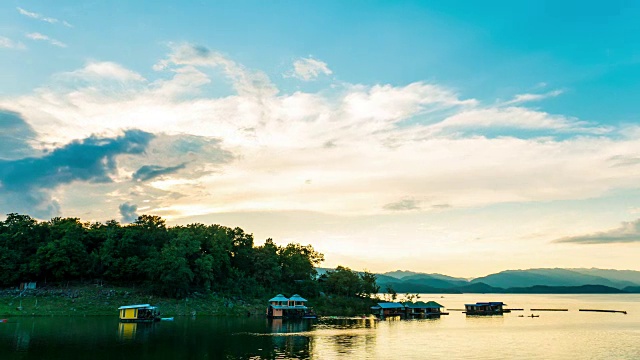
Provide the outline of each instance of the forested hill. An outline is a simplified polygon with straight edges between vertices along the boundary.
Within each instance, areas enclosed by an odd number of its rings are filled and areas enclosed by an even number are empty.
[[[410,271],[396,271],[378,275],[378,284],[383,290],[389,287],[398,292],[447,293],[600,293],[637,292],[640,287],[640,272],[629,270],[574,269],[553,268],[553,269],[508,270],[474,279],[457,278],[439,274],[418,273]]]
[[[313,296],[321,291],[354,296],[367,296],[378,291],[373,274],[360,274],[341,268],[322,277],[323,285],[318,281],[315,267],[323,261],[323,255],[317,252],[309,245],[292,244],[277,246],[270,238],[261,246],[255,246],[252,234],[245,233],[241,228],[231,228],[219,225],[196,224],[168,227],[163,219],[156,216],[142,215],[133,224],[123,225],[113,220],[105,223],[84,223],[76,218],[55,218],[49,221],[38,221],[27,215],[8,214],[5,221],[0,221],[0,287],[13,287],[22,282],[38,281],[38,285],[66,282],[99,282],[148,288],[150,292],[177,297],[183,297],[194,291],[213,292],[258,297],[272,296],[278,293],[299,293]],[[347,292],[339,285],[348,278]]]

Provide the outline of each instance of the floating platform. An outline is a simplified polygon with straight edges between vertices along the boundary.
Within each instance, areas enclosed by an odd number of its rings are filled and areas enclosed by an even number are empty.
[[[618,313],[627,314],[627,312],[622,310],[609,310],[591,309],[579,309],[579,311],[584,312],[597,312],[614,313]]]

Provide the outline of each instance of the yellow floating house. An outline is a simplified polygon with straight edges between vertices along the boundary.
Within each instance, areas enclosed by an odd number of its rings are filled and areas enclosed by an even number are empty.
[[[138,305],[132,305],[122,306],[118,308],[121,322],[151,322],[160,320],[160,314],[157,307],[152,306],[149,304],[140,304]]]

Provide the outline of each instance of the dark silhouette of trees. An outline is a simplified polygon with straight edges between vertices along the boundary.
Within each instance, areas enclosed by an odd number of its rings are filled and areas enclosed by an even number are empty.
[[[142,215],[132,224],[122,225],[114,220],[103,223],[82,223],[78,218],[55,218],[42,223],[27,215],[8,214],[6,219],[0,222],[0,287],[14,286],[25,281],[54,282],[104,280],[116,284],[145,286],[156,293],[181,298],[195,291],[232,293],[257,296],[269,292],[294,291],[302,288],[318,293],[315,267],[325,259],[309,245],[291,244],[279,247],[269,238],[262,246],[255,246],[253,236],[240,228],[230,228],[219,225],[192,224],[184,226],[167,227],[165,221],[158,216]]]
[[[335,270],[326,272],[328,273],[323,278],[323,284],[325,292],[346,297],[357,297],[368,298],[379,292],[379,287],[376,283],[376,275],[366,271],[361,273],[354,271],[347,267],[339,266]]]

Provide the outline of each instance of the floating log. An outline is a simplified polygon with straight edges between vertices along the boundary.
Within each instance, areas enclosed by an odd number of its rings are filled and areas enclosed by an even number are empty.
[[[568,311],[568,309],[532,309],[534,308],[530,309],[530,311]]]
[[[610,310],[592,309],[579,309],[579,311],[590,312],[599,312],[614,313],[618,313],[627,314],[627,312],[626,311],[616,310]]]

